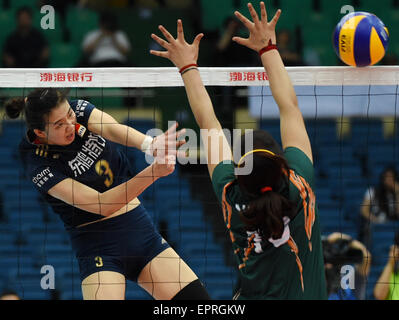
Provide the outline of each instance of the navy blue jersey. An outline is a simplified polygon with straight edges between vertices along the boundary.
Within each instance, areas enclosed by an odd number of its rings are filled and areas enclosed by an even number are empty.
[[[71,108],[75,111],[77,122],[75,139],[70,145],[66,146],[35,144],[32,135],[28,132],[27,136],[21,142],[19,147],[21,159],[28,179],[32,181],[37,189],[51,206],[55,212],[59,214],[67,230],[81,224],[94,221],[103,218],[101,215],[88,212],[72,206],[49,195],[48,190],[66,178],[71,178],[88,186],[102,193],[132,178],[133,174],[126,156],[118,149],[116,144],[107,140],[100,135],[94,134],[87,129],[89,117],[95,105],[83,100],[70,101]]]

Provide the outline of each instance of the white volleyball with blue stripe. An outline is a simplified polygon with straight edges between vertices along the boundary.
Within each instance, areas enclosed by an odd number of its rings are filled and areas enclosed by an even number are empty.
[[[357,67],[362,67],[374,65],[380,61],[385,55],[389,42],[389,34],[388,30],[384,24],[376,15],[366,12],[353,12],[343,17],[336,27],[333,37],[334,47],[335,51],[338,56],[345,64]]]

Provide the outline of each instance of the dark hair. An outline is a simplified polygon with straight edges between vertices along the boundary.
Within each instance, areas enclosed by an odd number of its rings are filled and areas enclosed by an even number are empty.
[[[36,89],[29,94],[25,103],[25,98],[13,98],[6,101],[5,106],[6,114],[11,119],[17,119],[24,110],[26,124],[29,130],[38,129],[44,132],[46,125],[46,121],[45,117],[50,113],[52,109],[56,107],[66,99],[66,93],[60,90],[53,88],[39,88],[41,89]]]
[[[16,17],[19,18],[22,13],[27,13],[31,18],[33,17],[33,13],[31,8],[27,6],[23,6],[19,8],[18,9],[16,12]]]
[[[397,219],[395,214],[391,212],[388,202],[389,202],[387,197],[388,193],[392,193],[392,191],[387,189],[385,185],[384,180],[386,173],[391,172],[393,173],[394,179],[396,182],[398,179],[398,174],[394,166],[392,165],[393,166],[388,166],[384,169],[380,175],[378,188],[376,188],[376,196],[379,209],[387,214],[389,219]],[[396,199],[397,202],[399,199]]]
[[[261,236],[267,238],[280,239],[284,231],[284,224],[283,217],[287,215],[291,220],[294,216],[294,204],[284,195],[280,193],[284,189],[284,185],[288,186],[288,178],[289,170],[288,165],[283,156],[283,152],[278,144],[268,132],[261,130],[257,130],[253,132],[253,145],[254,149],[265,149],[273,152],[275,157],[265,152],[259,152],[251,154],[253,161],[253,171],[248,175],[237,175],[238,184],[242,192],[247,195],[250,200],[248,208],[240,213],[240,217],[247,227],[248,231],[260,231]],[[245,136],[241,137],[241,150],[245,150]],[[265,187],[271,187],[273,190],[262,193],[261,189]],[[244,165],[245,160],[240,166]]]
[[[115,31],[118,29],[118,25],[117,18],[114,14],[107,12],[103,12],[100,17],[100,24],[106,29],[110,31]]]

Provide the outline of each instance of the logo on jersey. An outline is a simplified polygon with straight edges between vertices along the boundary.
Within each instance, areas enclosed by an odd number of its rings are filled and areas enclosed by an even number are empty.
[[[50,178],[54,177],[54,176],[51,172],[49,167],[48,167],[45,169],[34,177],[33,176],[32,182],[38,186],[38,187],[42,187]]]
[[[78,100],[76,107],[76,116],[77,118],[81,118],[84,117],[84,111],[87,106],[89,103],[88,101],[82,100]]]
[[[86,128],[78,123],[76,123],[75,126],[75,130],[77,134],[81,137],[83,137],[86,131]]]
[[[105,147],[106,143],[105,139],[98,135],[94,134],[90,132],[87,139],[82,147],[81,151],[79,151],[74,159],[68,162],[69,167],[70,167],[74,174],[75,178],[90,169],[91,167],[97,160],[102,153]]]

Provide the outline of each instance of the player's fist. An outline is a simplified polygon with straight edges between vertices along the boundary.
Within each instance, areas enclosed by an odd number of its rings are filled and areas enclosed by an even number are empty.
[[[154,162],[153,165],[153,169],[154,177],[158,178],[167,176],[167,175],[171,174],[175,170],[176,160],[176,156],[174,155],[168,155],[164,157],[156,157]]]

